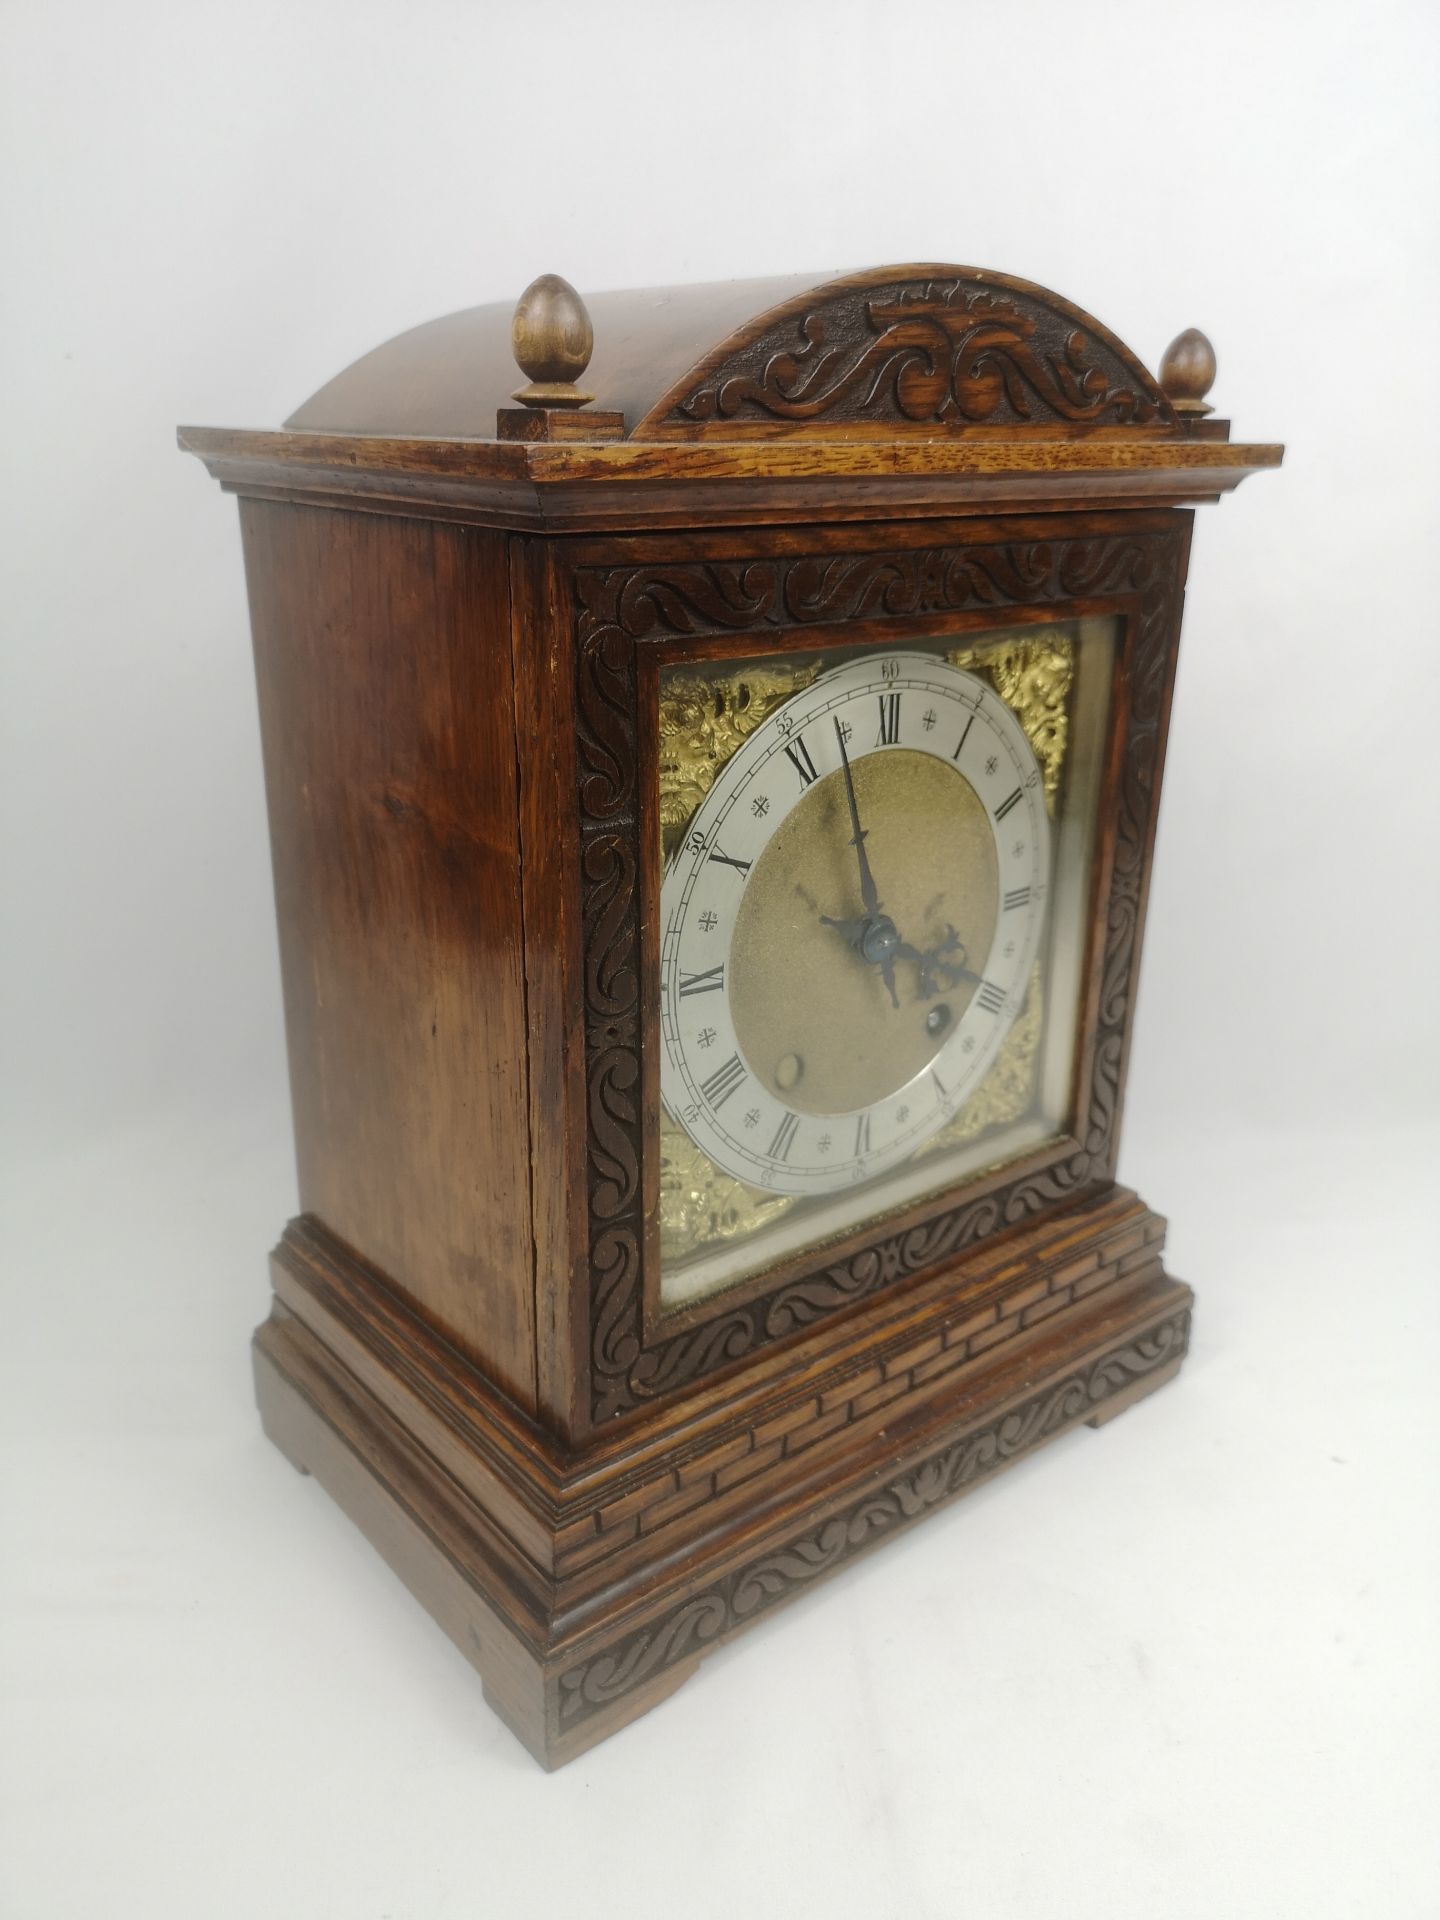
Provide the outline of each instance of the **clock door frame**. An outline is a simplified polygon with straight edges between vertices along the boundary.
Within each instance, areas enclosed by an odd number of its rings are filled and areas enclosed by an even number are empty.
[[[579,1110],[557,1167],[576,1203],[565,1230],[548,1220],[550,1245],[572,1250],[556,1278],[570,1285],[571,1418],[579,1431],[654,1409],[748,1361],[747,1380],[766,1377],[765,1359],[879,1296],[1112,1186],[1192,519],[1188,510],[1132,510],[589,538],[550,544],[535,590],[565,634],[561,674],[569,667],[575,751],[550,778],[572,852],[549,876],[579,907],[564,916],[574,990],[568,1046],[570,1103]],[[985,1175],[970,1178],[677,1310],[659,1309],[659,834],[656,820],[659,668],[673,659],[803,648],[814,641],[903,645],[908,636],[1000,627],[1036,616],[1116,615],[1118,627],[1096,826],[1072,1105],[1076,1129]],[[545,1259],[546,1199],[536,1188],[537,1253]],[[532,1027],[532,1052],[558,1044]]]

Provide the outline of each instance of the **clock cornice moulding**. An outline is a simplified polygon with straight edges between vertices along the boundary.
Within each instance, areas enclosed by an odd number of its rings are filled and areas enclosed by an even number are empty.
[[[1216,501],[1251,474],[1280,466],[1282,446],[1182,439],[1130,441],[1099,434],[1082,440],[1000,439],[905,444],[860,438],[842,443],[752,441],[734,442],[508,444],[470,441],[365,439],[339,435],[182,427],[177,438],[227,490],[246,497],[304,499],[313,504],[531,531],[551,532],[882,517],[897,509],[942,514],[1032,508],[1073,498],[1086,504],[1168,506]]]

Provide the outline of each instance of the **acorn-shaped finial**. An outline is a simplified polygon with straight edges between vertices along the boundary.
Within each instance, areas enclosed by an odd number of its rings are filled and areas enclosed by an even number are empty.
[[[1204,398],[1216,378],[1217,364],[1214,349],[1206,336],[1199,329],[1189,328],[1180,334],[1166,350],[1160,365],[1159,383],[1177,413],[1194,417],[1204,416],[1214,411]]]
[[[581,408],[594,398],[574,385],[589,363],[593,349],[593,329],[588,311],[576,290],[559,275],[545,274],[533,281],[518,300],[512,323],[512,348],[516,362],[530,381],[512,396],[528,408]]]

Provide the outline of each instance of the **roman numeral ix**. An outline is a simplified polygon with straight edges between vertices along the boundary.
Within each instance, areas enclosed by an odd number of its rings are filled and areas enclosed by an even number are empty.
[[[680,974],[679,993],[681,997],[710,991],[723,989],[724,962],[715,967],[692,975]]]

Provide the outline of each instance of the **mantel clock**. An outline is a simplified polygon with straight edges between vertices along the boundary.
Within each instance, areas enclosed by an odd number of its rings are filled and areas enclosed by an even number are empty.
[[[509,308],[477,308],[408,332],[340,373],[275,433],[182,429],[180,439],[240,501],[258,678],[302,1207],[273,1256],[274,1305],[254,1344],[259,1402],[271,1438],[333,1493],[477,1666],[494,1707],[546,1765],[570,1759],[674,1690],[710,1646],[1048,1439],[1114,1415],[1174,1375],[1186,1350],[1191,1293],[1163,1269],[1164,1222],[1113,1177],[1192,514],[1282,453],[1233,443],[1206,403],[1215,360],[1202,335],[1182,334],[1154,378],[1110,331],[1060,297],[1003,274],[925,264],[848,275],[580,297],[548,275]]]

